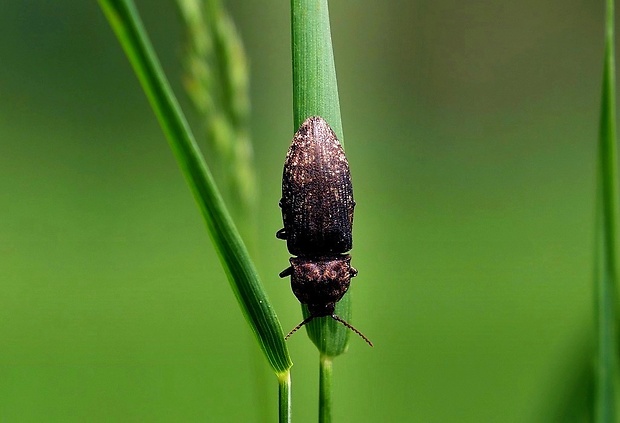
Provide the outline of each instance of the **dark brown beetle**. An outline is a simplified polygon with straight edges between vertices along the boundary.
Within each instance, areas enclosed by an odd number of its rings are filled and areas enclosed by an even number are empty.
[[[354,206],[353,193],[348,162],[336,135],[324,119],[320,117],[308,117],[296,133],[286,156],[283,173],[281,206],[284,226],[276,235],[279,239],[286,239],[289,252],[294,255],[305,256],[340,254],[352,249],[352,230]]]
[[[291,276],[291,285],[293,292],[300,302],[307,305],[310,315],[287,335],[286,339],[305,324],[317,317],[331,317],[357,333],[372,346],[371,342],[361,333],[334,313],[336,304],[348,290],[351,277],[356,276],[357,270],[350,266],[351,257],[345,253],[352,248],[352,227],[354,206],[353,193],[348,162],[338,139],[326,121],[322,117],[314,116],[306,119],[295,134],[287,154],[284,166],[281,205],[284,227],[275,236],[286,241],[289,252],[297,256],[290,259],[291,266],[280,273],[280,277]]]

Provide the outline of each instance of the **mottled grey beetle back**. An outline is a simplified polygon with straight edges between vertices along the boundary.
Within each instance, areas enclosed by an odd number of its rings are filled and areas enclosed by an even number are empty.
[[[352,229],[354,205],[353,193],[348,162],[338,139],[326,121],[320,117],[314,116],[305,120],[296,133],[286,156],[283,173],[281,205],[284,225],[284,229],[278,232],[278,238],[286,239],[289,252],[294,255],[305,256],[340,254],[352,249]]]

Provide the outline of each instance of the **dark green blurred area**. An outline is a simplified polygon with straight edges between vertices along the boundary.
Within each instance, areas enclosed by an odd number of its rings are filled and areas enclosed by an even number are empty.
[[[581,1],[444,1],[330,2],[345,137],[357,202],[352,263],[361,271],[354,281],[354,324],[375,342],[374,350],[352,336],[349,353],[335,361],[335,422],[532,422],[587,421],[588,374],[592,344],[592,279],[595,158],[603,45],[603,2]],[[277,386],[238,309],[193,200],[127,60],[95,2],[8,1],[0,14],[0,211],[0,422],[145,422],[254,421],[275,419]],[[287,282],[276,277],[289,260],[285,245],[273,236],[282,225],[278,203],[283,160],[292,134],[289,3],[229,1],[229,5],[245,41],[252,69],[253,136],[261,192],[258,267],[285,330],[300,322],[301,312]],[[183,33],[172,1],[142,1],[138,5],[168,75],[191,117],[180,83]],[[302,331],[289,341],[293,362],[293,408],[295,422],[316,422],[318,356]]]

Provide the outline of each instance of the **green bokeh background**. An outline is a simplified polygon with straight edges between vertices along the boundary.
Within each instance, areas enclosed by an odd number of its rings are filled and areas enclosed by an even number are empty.
[[[393,1],[331,1],[330,8],[344,129],[357,202],[352,263],[361,271],[353,283],[354,324],[375,342],[374,350],[353,336],[348,354],[335,360],[334,412],[336,422],[534,422],[585,421],[592,347],[592,287],[594,175],[603,43],[603,1],[397,0]],[[277,385],[237,307],[193,199],[131,69],[95,1],[8,1],[0,9],[0,422],[249,422],[275,418]],[[243,36],[251,65],[252,127],[260,191],[258,268],[285,330],[298,323],[302,315],[287,283],[276,276],[287,264],[287,248],[273,236],[282,223],[278,205],[282,165],[292,134],[289,2],[229,1],[229,6]],[[138,5],[157,50],[179,97],[183,33],[173,2],[141,0]],[[293,362],[293,410],[295,422],[317,421],[318,356],[302,331],[289,341]]]

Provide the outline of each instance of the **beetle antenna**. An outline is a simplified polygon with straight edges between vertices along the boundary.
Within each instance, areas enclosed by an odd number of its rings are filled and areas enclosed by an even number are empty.
[[[373,343],[363,334],[358,330],[350,324],[338,316],[334,314],[330,316],[335,320],[343,324],[343,325],[357,334],[363,339],[372,347],[373,347]]]
[[[288,333],[284,339],[287,340],[293,334],[303,326],[310,322],[310,321],[314,319],[315,316],[310,316],[306,318]]]

